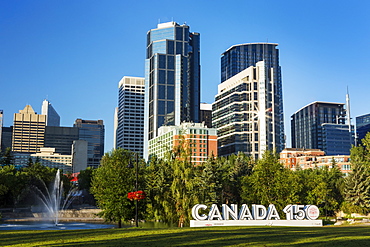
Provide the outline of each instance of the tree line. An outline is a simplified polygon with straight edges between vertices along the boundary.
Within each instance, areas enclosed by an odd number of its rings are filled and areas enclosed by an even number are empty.
[[[139,202],[139,219],[159,221],[180,226],[187,226],[191,217],[191,208],[198,203],[209,205],[214,204],[260,204],[265,205],[274,204],[279,212],[288,204],[318,205],[322,215],[330,216],[341,210],[347,213],[361,213],[365,214],[370,212],[370,134],[368,134],[360,146],[351,148],[351,164],[353,171],[348,176],[344,176],[334,161],[330,168],[326,166],[319,168],[293,171],[283,166],[277,154],[271,151],[266,151],[260,160],[255,160],[243,153],[234,154],[226,157],[209,157],[207,161],[195,167],[190,159],[190,150],[181,145],[170,151],[164,159],[153,157],[146,163],[141,159],[138,163],[139,190],[146,191],[146,199]],[[133,219],[135,203],[127,198],[128,193],[135,190],[135,169],[130,169],[129,164],[135,163],[134,154],[128,150],[116,149],[104,155],[101,166],[92,172],[91,192],[96,198],[98,206],[102,209],[101,216],[110,221],[119,222]]]
[[[136,163],[135,154],[127,150],[121,149],[116,149],[105,154],[98,169],[89,168],[79,173],[79,188],[89,190],[94,196],[97,204],[102,210],[100,216],[109,221],[116,222],[120,225],[122,221],[128,221],[133,219],[135,214],[135,202],[127,197],[128,193],[136,190],[135,186],[136,170],[129,167],[138,165],[138,189],[146,192],[146,198],[139,201],[139,219],[159,221],[173,225],[184,226],[188,225],[191,218],[191,208],[198,203],[209,205],[214,204],[259,204],[267,206],[273,203],[280,212],[287,204],[318,205],[322,215],[332,216],[338,211],[342,210],[347,213],[359,213],[366,214],[370,212],[370,134],[368,134],[360,145],[351,149],[351,163],[352,171],[348,176],[344,176],[334,161],[331,167],[324,167],[312,169],[291,171],[283,166],[277,154],[271,151],[266,151],[260,159],[255,160],[243,153],[234,154],[226,157],[210,157],[202,164],[194,166],[190,159],[190,150],[180,145],[169,151],[164,159],[160,159],[154,156],[147,162],[140,160]],[[22,198],[29,189],[30,185],[42,180],[47,184],[51,182],[55,175],[56,169],[45,167],[37,163],[33,164],[31,159],[27,166],[19,170],[9,164],[11,158],[9,154],[3,154],[0,164],[0,207],[9,207],[18,205]],[[65,184],[70,185],[68,177],[64,176]]]
[[[7,148],[0,156],[0,208],[11,208],[24,207],[37,204],[37,199],[32,195],[35,195],[35,187],[43,191],[54,181],[56,174],[58,168],[51,168],[41,165],[38,159],[34,161],[30,158],[25,166],[19,169],[14,166],[14,159],[10,148]],[[68,192],[72,185],[70,182],[70,177],[67,175],[61,177],[64,185],[64,191]]]

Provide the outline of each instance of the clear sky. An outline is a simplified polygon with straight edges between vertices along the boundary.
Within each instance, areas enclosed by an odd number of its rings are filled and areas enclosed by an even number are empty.
[[[306,1],[288,0],[284,1],[268,0],[212,1],[196,0],[180,1],[70,0],[57,1],[49,0],[1,0],[0,5],[0,109],[4,110],[4,126],[12,126],[13,114],[30,104],[37,113],[41,112],[42,101],[47,98],[61,117],[61,126],[72,126],[76,118],[89,119],[103,119],[106,127],[106,152],[113,148],[113,118],[118,96],[118,82],[124,76],[144,76],[146,33],[160,22],[176,21],[180,24],[186,23],[192,32],[199,32],[201,36],[201,94],[202,102],[212,103],[217,92],[217,86],[220,82],[220,54],[233,45],[254,42],[271,42],[279,44],[283,84],[285,128],[288,146],[290,146],[290,116],[300,108],[314,101],[345,102],[345,96],[348,85],[351,99],[351,114],[353,118],[360,115],[370,113],[369,95],[370,91],[370,1],[330,1],[316,0]]]

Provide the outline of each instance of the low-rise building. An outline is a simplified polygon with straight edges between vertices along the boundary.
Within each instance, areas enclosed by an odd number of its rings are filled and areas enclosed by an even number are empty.
[[[159,158],[164,158],[166,153],[171,150],[176,146],[180,144],[181,140],[185,143],[187,148],[191,151],[191,161],[196,165],[206,161],[208,157],[212,156],[217,157],[217,130],[213,128],[207,128],[204,123],[188,123],[184,122],[179,126],[163,126],[159,128],[157,137],[150,140],[149,143],[149,157],[155,155]]]
[[[322,168],[320,167],[327,166],[332,169],[333,164],[337,165],[340,169],[342,173],[347,174],[352,171],[350,161],[350,155],[326,155],[325,152],[319,149],[309,149],[289,148],[285,148],[280,154],[280,160],[284,165],[286,167],[292,170]]]
[[[16,167],[23,167],[27,165],[29,161],[30,157],[34,163],[39,161],[41,165],[46,166],[51,168],[55,168],[63,170],[63,173],[72,172],[72,155],[64,155],[57,153],[55,153],[55,148],[45,148],[41,147],[40,152],[32,154],[20,153],[15,153],[14,156],[14,162]]]

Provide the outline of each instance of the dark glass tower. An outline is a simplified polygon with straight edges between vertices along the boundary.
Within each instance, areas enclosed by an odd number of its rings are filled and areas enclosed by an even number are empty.
[[[320,149],[324,151],[329,155],[345,154],[349,154],[349,150],[353,142],[353,131],[349,131],[348,122],[346,125],[346,111],[343,103],[317,102],[313,102],[294,113],[291,117],[291,132],[292,148]]]
[[[279,62],[279,50],[276,48],[279,44],[271,43],[249,43],[245,44],[235,45],[225,51],[221,56],[221,82],[226,80],[237,74],[247,68],[251,66],[256,66],[256,63],[260,61],[265,61],[265,66],[269,68],[275,68],[274,77],[280,79],[280,88],[281,86],[281,72]]]
[[[239,152],[244,152],[257,158],[261,156],[265,149],[275,150],[279,152],[284,149],[285,145],[281,70],[279,63],[279,51],[277,48],[278,44],[272,43],[249,43],[232,46],[221,55],[221,83],[218,87],[219,91],[215,98],[215,102],[212,107],[213,112],[212,121],[213,127],[218,128],[218,154],[224,156]]]
[[[366,114],[361,116],[356,117],[356,131],[359,144],[364,137],[365,137],[368,132],[370,132],[370,114]]]
[[[180,125],[182,121],[191,122],[199,122],[200,96],[200,33],[190,33],[189,28],[186,24],[180,25],[174,22],[158,24],[157,28],[150,30],[147,34],[146,63],[145,74],[145,106],[147,106],[145,113],[145,125],[144,129],[145,141],[144,152],[146,149],[147,141],[157,136],[157,132],[158,128],[164,125]]]

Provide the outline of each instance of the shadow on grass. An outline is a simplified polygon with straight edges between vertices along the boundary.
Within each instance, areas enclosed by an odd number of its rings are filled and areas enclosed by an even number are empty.
[[[260,245],[267,246],[299,246],[303,245],[314,246],[369,246],[370,242],[369,227],[333,227],[311,228],[273,227],[221,227],[219,228],[194,228],[172,229],[103,229],[92,230],[64,231],[5,231],[0,233],[0,245],[21,245],[34,246],[38,245],[47,246],[155,246],[247,246],[256,246]]]

